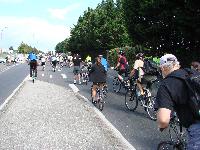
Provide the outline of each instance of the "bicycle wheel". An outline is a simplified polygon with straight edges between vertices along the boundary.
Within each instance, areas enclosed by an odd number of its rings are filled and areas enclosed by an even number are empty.
[[[35,72],[36,71],[32,70],[32,81],[34,84],[35,80]]]
[[[155,97],[148,97],[147,102],[147,113],[152,120],[156,120],[157,118],[156,113],[157,113],[154,108],[155,104]]]
[[[158,145],[157,150],[176,150],[174,143],[170,141],[163,141],[165,142],[160,142]]]
[[[102,98],[101,98],[98,100],[98,104],[97,102],[99,110],[102,111],[104,106],[104,102]]]
[[[121,87],[121,82],[118,77],[115,77],[113,80],[113,88],[114,92],[118,93],[120,91]]]
[[[134,90],[127,90],[126,94],[125,95],[125,105],[128,109],[132,111],[136,110],[136,109],[138,105],[138,100],[136,94]]]

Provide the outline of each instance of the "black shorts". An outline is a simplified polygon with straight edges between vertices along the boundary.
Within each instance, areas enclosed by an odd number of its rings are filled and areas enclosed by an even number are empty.
[[[56,66],[57,62],[58,61],[52,61],[52,65],[55,66]]]
[[[129,76],[128,75],[127,71],[125,70],[120,70],[119,69],[118,74],[121,75],[125,74],[125,77]]]
[[[43,62],[42,61],[41,66],[44,66],[45,64],[45,62]]]
[[[30,60],[30,68],[33,69],[37,69],[37,61],[36,60],[32,60],[31,62]]]

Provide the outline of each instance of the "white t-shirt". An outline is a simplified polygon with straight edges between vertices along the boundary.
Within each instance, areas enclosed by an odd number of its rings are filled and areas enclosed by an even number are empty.
[[[45,62],[46,60],[43,56],[41,59],[41,62]]]
[[[139,68],[139,76],[143,76],[144,75],[144,71],[142,69],[143,65],[144,67],[144,62],[141,60],[136,60],[134,65],[134,69],[138,70]]]
[[[56,61],[57,59],[54,55],[52,58],[52,61]]]

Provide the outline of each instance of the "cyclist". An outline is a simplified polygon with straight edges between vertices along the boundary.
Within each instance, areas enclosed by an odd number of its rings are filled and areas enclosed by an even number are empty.
[[[196,61],[195,61],[191,63],[191,68],[196,70],[200,72],[200,63]]]
[[[128,74],[126,67],[128,63],[126,57],[125,58],[125,53],[122,51],[121,50],[118,54],[118,62],[115,68],[115,69],[119,69],[118,73],[118,77],[121,82],[124,82],[124,80],[122,76],[124,74],[125,74],[125,78],[126,76],[127,78]]]
[[[61,55],[59,58],[60,67],[63,67],[64,57]]]
[[[53,66],[53,71],[55,72],[57,61],[57,59],[54,54],[51,58],[52,68]]]
[[[37,77],[37,57],[35,53],[34,52],[30,52],[28,57],[30,68],[30,77],[32,77],[32,70],[35,70],[35,77]]]
[[[44,71],[46,60],[47,59],[43,56],[42,55],[41,61],[41,65],[43,68]]]
[[[101,58],[101,63],[104,67],[107,73],[108,69],[108,65],[107,60],[102,56],[104,55],[99,55],[100,60]]]
[[[136,61],[135,59],[134,67],[129,76],[129,78],[133,77],[133,75],[136,80],[136,83],[140,91],[141,96],[145,95],[144,94],[144,91],[142,85],[142,79],[144,75],[144,72],[142,68],[144,67],[144,62],[143,57],[144,59],[144,54],[142,53],[138,53],[136,56]]]
[[[89,73],[90,81],[94,82],[93,83],[92,90],[92,101],[94,104],[97,100],[96,99],[96,92],[97,88],[103,88],[104,84],[105,86],[106,80],[106,70],[105,70],[103,65],[101,63],[101,59],[98,57],[95,58],[95,63],[92,67]]]
[[[85,60],[86,63],[91,62],[91,57],[88,55]]]
[[[186,127],[188,132],[188,136],[187,149],[190,150],[199,150],[200,148],[200,121],[194,118],[194,116],[192,112],[192,108],[188,105],[190,98],[187,85],[186,85],[185,81],[174,77],[168,77],[171,76],[184,76],[188,75],[185,70],[181,69],[180,68],[179,62],[175,56],[171,54],[167,54],[163,56],[162,56],[160,60],[160,67],[162,74],[164,78],[158,90],[156,99],[158,110],[157,114],[158,124],[159,129],[163,129],[168,127],[170,120],[171,113],[174,111],[176,112],[181,124],[185,127]]]
[[[79,82],[79,84],[81,84],[80,75],[80,70],[81,72],[80,67],[82,61],[80,56],[81,55],[77,54],[76,55],[75,54],[73,58],[74,68],[73,72],[74,74],[74,84],[76,84],[77,79]]]

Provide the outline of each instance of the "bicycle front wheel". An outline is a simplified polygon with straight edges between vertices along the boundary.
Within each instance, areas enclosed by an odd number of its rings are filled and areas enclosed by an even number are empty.
[[[98,107],[100,111],[102,111],[104,107],[104,102],[102,98],[98,100]]]
[[[132,111],[136,110],[136,109],[138,105],[138,100],[134,91],[132,90],[127,90],[126,94],[125,95],[125,105],[128,109]]]
[[[158,150],[176,150],[174,143],[170,141],[165,141],[160,143],[159,142],[157,149]]]
[[[158,112],[156,112],[154,107],[155,105],[155,97],[149,97],[147,103],[147,112],[149,116],[152,120],[156,120],[157,118],[156,113]]]
[[[113,80],[113,88],[114,92],[118,93],[120,91],[121,87],[121,82],[118,77],[115,77]]]

